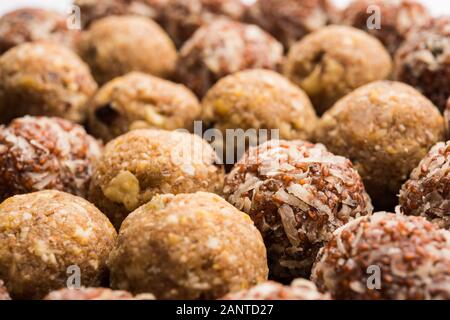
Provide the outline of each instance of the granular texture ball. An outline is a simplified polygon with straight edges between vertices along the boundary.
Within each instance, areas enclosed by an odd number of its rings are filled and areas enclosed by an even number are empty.
[[[384,81],[378,81],[367,85],[356,90],[340,100],[322,118],[319,122],[317,133],[317,140],[325,144],[330,151],[351,159],[362,178],[376,208],[383,209],[393,209],[398,200],[396,196],[409,175],[432,146],[444,138],[444,121],[439,111],[431,102],[410,86],[398,82]]]
[[[191,194],[167,195],[157,195],[151,201],[134,212],[124,221],[120,231],[117,244],[108,261],[108,265],[111,271],[111,287],[136,293],[151,292],[159,299],[218,299],[228,293],[246,289],[266,280],[268,271],[264,244],[260,234],[247,215],[239,211],[220,197],[210,193],[199,192]]]
[[[262,234],[268,251],[269,265],[272,278],[287,281],[300,277],[308,277],[318,251],[331,237],[333,231],[355,218],[372,212],[371,201],[365,191],[360,177],[348,159],[331,154],[321,145],[316,145],[301,141],[271,140],[250,150],[235,166],[225,180],[224,192],[226,199],[238,209],[248,213]]]
[[[319,292],[314,284],[308,280],[299,278],[299,279],[294,280],[289,287],[273,281],[268,281],[246,290],[244,290],[226,295],[223,299],[226,300],[329,300],[329,296],[327,294],[323,294]]]
[[[11,296],[15,299],[40,299],[53,290],[65,287],[70,276],[79,271],[81,286],[100,286],[107,275],[106,260],[115,242],[116,233],[113,227],[106,217],[96,208],[84,199],[65,193],[57,191],[41,191],[34,193],[15,196],[7,199],[0,206],[0,278],[4,279]]]
[[[442,110],[444,110],[446,105],[447,100],[450,94],[450,17],[440,17],[432,20],[426,25],[414,30],[397,52],[395,59],[395,76],[397,80],[410,84],[424,94]]]
[[[26,42],[30,42],[40,40],[46,40],[65,45],[69,47],[73,47],[79,34],[78,30],[70,30],[67,25],[67,17],[57,12],[49,10],[33,8],[23,8],[7,13],[0,18],[0,53],[3,53],[13,47]]]
[[[357,88],[372,81],[385,79],[390,75],[392,64],[390,56],[379,40],[358,29],[344,26],[328,26],[310,34],[291,47],[284,68],[284,74],[303,89],[309,96],[318,113],[322,114],[334,104],[340,98]]]
[[[78,47],[78,52],[90,67],[95,78],[101,85],[116,77],[121,76],[132,71],[140,71],[164,78],[170,77],[174,71],[177,55],[174,45],[166,33],[153,21],[144,17],[136,16],[111,16],[99,20],[92,24],[82,35]]]
[[[136,296],[134,296],[130,293],[126,291],[116,290],[112,290],[108,288],[89,288],[71,289],[66,288],[50,292],[43,300],[152,300],[155,298],[150,294],[143,294]]]
[[[0,280],[0,301],[5,300],[11,300],[11,299],[7,290],[2,280]]]
[[[429,13],[426,7],[420,3],[414,0],[353,0],[341,14],[341,23],[361,29],[378,38],[386,47],[391,54],[394,54],[398,48],[408,36],[408,34],[412,29],[425,24],[429,21],[430,17]]]
[[[0,122],[7,123],[13,118],[25,115],[44,115],[61,117],[76,122],[84,122],[86,102],[96,90],[97,86],[88,68],[75,53],[65,47],[51,43],[41,42],[34,42],[20,45],[8,50],[0,59]]]
[[[450,299],[450,232],[436,227],[421,217],[411,217],[382,212],[377,213],[355,220],[336,231],[332,240],[320,252],[312,272],[312,279],[322,291],[329,291],[334,299],[376,300],[380,299],[405,300],[441,299],[446,300]]]
[[[0,126],[0,202],[10,196],[48,189],[54,189],[67,192],[84,197],[87,195],[90,180],[95,164],[100,156],[102,147],[100,143],[86,133],[81,126],[60,118],[32,117],[16,118],[8,127]]]
[[[92,177],[89,193],[89,199],[110,218],[114,225],[118,228],[125,217],[135,209],[151,200],[155,195],[170,193],[174,194],[201,191],[220,193],[223,186],[223,168],[215,165],[217,156],[209,144],[198,136],[182,132],[147,129],[135,130],[123,135],[108,143]]]
[[[337,20],[337,11],[331,0],[257,0],[249,9],[246,15],[247,21],[258,25],[265,30],[270,33],[288,48],[309,33],[317,30]]]
[[[195,95],[185,87],[147,74],[134,72],[107,82],[95,95],[88,106],[89,113],[88,117],[90,132],[106,141],[110,140],[133,129],[142,128],[157,128],[169,130],[182,129],[192,130],[194,121],[199,118],[201,110],[199,102]]]
[[[180,51],[177,69],[177,79],[193,90],[198,96],[203,97],[209,88],[222,77],[242,70],[259,68],[276,70],[280,66],[283,56],[282,45],[272,37],[256,26],[225,20],[218,20],[197,30],[192,37],[184,45]]]
[[[434,146],[428,154],[412,172],[409,180],[405,183],[400,191],[400,206],[402,213],[409,215],[422,216],[435,223],[440,227],[450,230],[450,141],[448,142],[441,142]]]

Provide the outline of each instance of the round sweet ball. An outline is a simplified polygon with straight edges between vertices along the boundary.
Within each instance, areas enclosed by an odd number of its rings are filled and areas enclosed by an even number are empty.
[[[3,15],[0,19],[0,53],[3,53],[13,47],[26,42],[30,42],[40,40],[46,40],[65,45],[69,47],[74,47],[76,39],[79,35],[79,31],[69,29],[67,25],[67,17],[55,11],[35,8],[21,8]]]
[[[318,120],[313,107],[307,95],[299,88],[281,75],[273,71],[260,69],[255,69],[238,72],[220,79],[208,92],[202,102],[203,118],[206,123],[215,127],[225,134],[226,129],[278,129],[280,138],[291,140],[296,139],[311,139]]]
[[[305,279],[300,278],[293,281],[291,285],[287,286],[273,281],[268,281],[246,290],[244,290],[226,295],[222,300],[328,300],[330,299],[328,294],[323,294],[318,291],[314,283]]]
[[[11,122],[9,126],[0,126],[0,201],[14,195],[50,189],[63,191],[83,197],[87,195],[90,180],[95,164],[100,157],[102,149],[102,145],[87,133],[81,126],[59,118],[37,117],[26,116],[22,118],[18,118]]]
[[[234,167],[225,180],[224,193],[227,200],[241,210],[249,214],[262,234],[267,248],[271,278],[285,282],[300,277],[308,277],[313,263],[320,248],[331,239],[333,231],[357,217],[372,213],[372,206],[361,179],[349,160],[332,154],[323,146],[300,141],[271,140],[254,148],[250,148],[248,152]]]
[[[224,172],[222,167],[217,165],[217,156],[213,148],[199,136],[183,132],[147,129],[132,131],[113,140],[106,145],[104,153],[98,163],[93,175],[89,191],[89,199],[108,216],[115,226],[119,228],[124,218],[131,212],[152,199],[155,195],[170,193],[174,194],[201,191],[220,193],[223,187]]]
[[[174,44],[165,32],[154,22],[148,18],[137,16],[111,16],[99,20],[93,23],[88,30],[84,31],[77,46],[78,52],[83,59],[90,67],[94,76],[98,83],[103,84],[117,77],[133,71],[139,71],[164,78],[170,77],[175,69],[177,54]]]
[[[362,178],[375,206],[380,209],[393,209],[398,202],[397,195],[403,183],[407,180],[410,173],[434,144],[444,139],[444,121],[439,111],[431,102],[410,86],[398,82],[386,81],[380,81],[363,86],[340,100],[322,118],[319,122],[316,139],[320,142],[325,144],[330,151],[351,159]]]
[[[420,3],[414,0],[387,1],[385,0],[353,0],[341,14],[341,23],[361,29],[378,38],[385,46],[391,54],[394,54],[398,48],[407,37],[411,29],[427,23],[430,19],[430,15],[426,7]]]
[[[338,12],[333,4],[330,0],[258,0],[247,10],[246,19],[249,23],[254,23],[273,35],[276,38],[287,48],[291,46],[306,35],[336,21]]]
[[[379,40],[358,29],[345,26],[328,26],[308,35],[291,47],[284,68],[284,74],[303,89],[309,96],[318,113],[322,114],[334,104],[340,98],[357,88],[370,82],[387,78],[391,74],[392,64],[390,56]]]
[[[221,78],[227,75],[246,69],[278,69],[283,59],[283,52],[282,45],[271,36],[255,25],[250,25],[220,19],[197,30],[194,34],[183,46],[180,51],[177,69],[177,79],[193,90],[198,96],[203,97],[211,86]]]
[[[185,41],[191,37],[197,29],[218,19],[225,18],[238,21],[243,19],[246,9],[242,0],[180,0],[167,0],[164,4],[158,21],[168,33],[178,47],[181,47]]]
[[[163,195],[155,196],[152,200],[131,214],[124,222],[120,230],[116,247],[111,253],[108,262],[111,273],[111,284],[113,288],[129,291],[135,293],[151,292],[159,299],[218,299],[228,293],[248,288],[267,280],[268,271],[264,244],[260,234],[248,216],[235,208],[217,195],[203,192],[191,193],[193,194]]]
[[[410,84],[424,94],[442,110],[444,110],[446,105],[447,100],[450,94],[450,17],[440,17],[432,20],[426,25],[414,30],[397,52],[395,59],[395,76],[397,80]]]
[[[84,199],[58,191],[42,191],[34,193],[15,196],[7,199],[0,206],[0,277],[4,280],[13,299],[40,299],[53,290],[65,287],[70,280],[69,276],[79,277],[82,286],[98,286],[102,284],[107,276],[106,260],[115,243],[116,231],[106,217],[96,208]]]
[[[169,130],[184,129],[193,130],[194,121],[200,117],[201,109],[198,99],[191,91],[184,86],[146,74],[137,72],[133,72],[117,78],[102,86],[90,101],[88,119],[90,132],[105,141],[109,141],[133,129],[156,128]]]
[[[379,300],[399,300],[450,299],[450,232],[437,227],[420,217],[410,217],[402,215],[383,212],[378,213],[355,220],[336,231],[332,240],[321,251],[313,269],[312,279],[321,291],[329,291],[334,299]]]
[[[96,90],[97,86],[88,68],[74,52],[62,46],[47,42],[33,42],[19,45],[7,51],[0,59],[0,122],[7,123],[13,118],[25,115],[41,115],[61,117],[79,123],[84,121],[86,114],[86,103]]]
[[[133,296],[130,292],[119,290],[114,290],[107,288],[94,288],[85,288],[73,289],[65,288],[58,290],[50,292],[43,300],[52,300],[56,301],[67,300],[152,300],[155,298],[150,294],[142,294],[137,296]]]
[[[402,187],[400,191],[400,206],[401,212],[407,215],[423,216],[440,227],[450,230],[450,141],[446,142],[440,142],[433,147],[428,154],[411,173],[410,178]]]
[[[11,300],[11,299],[7,290],[2,280],[0,280],[0,301],[5,300]]]

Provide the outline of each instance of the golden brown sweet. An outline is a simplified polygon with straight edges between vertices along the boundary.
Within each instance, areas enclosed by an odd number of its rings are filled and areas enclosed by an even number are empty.
[[[210,193],[198,192],[193,194],[165,195],[155,196],[152,201],[141,207],[127,217],[120,230],[117,245],[111,254],[108,263],[111,273],[111,284],[113,288],[129,291],[133,293],[151,292],[159,299],[214,299],[222,297],[229,292],[245,289],[267,280],[267,270],[266,251],[261,236],[249,217],[236,209],[220,197]]]
[[[196,96],[185,87],[147,74],[133,72],[121,77],[117,78],[109,82],[99,89],[91,101],[88,108],[89,112],[88,116],[90,132],[105,141],[109,141],[133,129],[146,128],[156,128],[169,130],[182,129],[192,130],[194,121],[199,118],[201,110],[200,104]]]
[[[236,164],[225,180],[224,193],[227,200],[241,210],[249,214],[262,234],[268,251],[269,265],[272,278],[290,282],[297,277],[308,277],[318,251],[331,237],[333,231],[356,217],[372,213],[372,206],[361,179],[349,160],[332,154],[321,145],[316,145],[298,140],[294,141],[272,140],[250,149],[248,153]]]
[[[92,24],[88,30],[84,31],[78,44],[78,52],[85,62],[89,65],[96,80],[101,84],[133,71],[139,71],[165,78],[170,77],[174,70],[177,57],[175,46],[166,33],[153,21],[144,17],[136,16],[111,16],[99,20]]]
[[[25,115],[37,115],[56,116],[76,122],[84,122],[86,103],[97,88],[96,84],[88,68],[77,55],[65,47],[51,43],[41,42],[33,42],[19,45],[7,51],[0,59],[0,122],[7,123],[13,118]]]
[[[89,199],[110,218],[114,225],[118,228],[125,217],[135,209],[151,200],[157,194],[173,193],[174,194],[201,191],[220,193],[223,186],[223,168],[216,166],[217,155],[207,142],[196,135],[182,132],[147,129],[145,130],[135,130],[123,135],[108,143],[92,177],[89,193]]]
[[[410,217],[382,212],[377,213],[355,220],[336,231],[332,240],[320,252],[317,260],[313,269],[312,279],[321,291],[329,291],[334,299],[376,300],[385,299],[399,300],[450,299],[450,232],[437,227],[420,217]]]
[[[433,145],[444,139],[444,121],[438,109],[427,99],[412,87],[398,82],[380,81],[369,84],[358,89],[338,101],[322,118],[319,122],[317,133],[317,140],[325,144],[330,151],[351,159],[362,178],[376,208],[381,209],[393,209],[397,202],[397,195],[403,182],[407,180],[408,176]]]
[[[35,193],[11,197],[3,202],[0,206],[0,278],[4,279],[11,296],[15,299],[40,299],[53,290],[66,286],[70,275],[68,267],[79,267],[79,274],[82,286],[100,286],[107,275],[106,260],[115,242],[116,233],[113,227],[106,217],[90,203],[83,199],[69,194],[57,191],[42,191]]]
[[[322,114],[327,110],[340,98],[357,88],[370,82],[387,78],[391,74],[392,62],[389,54],[383,46],[380,41],[364,32],[351,27],[341,26],[328,26],[310,34],[291,47],[284,68],[284,74],[303,89],[307,93],[318,113]]]
[[[152,300],[155,298],[150,294],[143,294],[134,296],[130,293],[126,291],[116,290],[112,290],[108,288],[94,288],[89,288],[71,289],[65,288],[50,292],[43,300]]]

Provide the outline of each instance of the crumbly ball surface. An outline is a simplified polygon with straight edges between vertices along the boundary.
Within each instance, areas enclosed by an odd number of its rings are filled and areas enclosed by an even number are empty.
[[[38,192],[9,198],[0,204],[0,278],[4,279],[8,290],[14,299],[41,299],[49,292],[66,286],[70,274],[69,266],[75,270],[75,266],[79,268],[82,286],[100,286],[104,281],[107,275],[106,260],[115,242],[116,232],[106,217],[96,208],[84,199],[65,193],[57,191],[42,191]]]
[[[174,44],[160,26],[151,20],[141,16],[111,16],[96,21],[82,35],[77,47],[80,55],[90,67],[94,76],[98,83],[104,84],[116,77],[121,76],[133,71],[139,71],[163,78],[169,78],[174,71],[177,58],[177,53]]]
[[[390,56],[379,40],[358,29],[345,26],[328,26],[308,35],[291,47],[284,68],[284,74],[303,89],[309,96],[318,113],[322,114],[328,109],[339,99],[359,87],[373,81],[386,79],[391,74],[392,64]]]
[[[193,90],[199,97],[203,97],[211,86],[221,78],[227,75],[246,69],[278,69],[282,62],[283,54],[282,45],[275,39],[255,25],[250,25],[220,19],[197,30],[194,34],[183,46],[180,50],[177,71],[177,79]]]
[[[94,288],[90,288],[70,289],[66,288],[50,292],[43,300],[152,300],[155,298],[150,294],[143,294],[134,296],[130,293],[126,291],[116,290],[112,290],[108,288]]]
[[[224,177],[223,168],[215,165],[217,156],[209,144],[198,136],[182,132],[172,132],[161,130],[145,129],[132,131],[115,139],[106,145],[105,151],[98,164],[92,178],[89,193],[89,199],[112,220],[114,225],[118,228],[125,217],[135,209],[151,200],[155,195],[170,193],[174,194],[199,191],[221,193]]]
[[[5,286],[4,285],[3,281],[1,279],[0,282],[0,301],[3,300],[9,300],[11,299]]]
[[[283,141],[271,140],[250,150],[235,166],[225,180],[224,194],[227,200],[241,210],[249,214],[262,234],[268,251],[269,265],[272,278],[287,281],[300,277],[308,277],[318,251],[331,237],[333,231],[355,218],[372,212],[371,200],[366,193],[361,179],[349,160],[333,155],[322,146],[300,141]]]
[[[151,292],[159,299],[217,299],[228,293],[248,288],[267,280],[266,250],[260,234],[248,216],[233,207],[220,197],[210,193],[198,192],[193,194],[165,195],[155,196],[151,201],[134,212],[125,220],[121,228],[116,248],[112,252],[108,261],[108,265],[111,271],[111,287],[136,293]]]
[[[101,154],[102,146],[93,137],[89,136],[81,126],[60,118],[34,117],[28,116],[14,120],[8,127],[0,126],[0,201],[10,196],[49,189],[64,191],[83,197],[87,196],[90,179],[95,165]]]
[[[34,42],[19,45],[6,52],[0,59],[0,122],[5,123],[16,117],[27,115],[37,115],[56,116],[80,123],[84,121],[87,101],[97,89],[97,85],[93,79],[88,68],[74,52],[62,46],[46,42]]]
[[[334,237],[320,253],[313,269],[312,279],[321,291],[328,290],[334,299],[351,299],[374,300],[381,299],[404,300],[441,299],[446,300],[450,298],[450,232],[436,227],[421,217],[410,217],[383,212],[379,212],[353,221],[335,232]],[[376,285],[369,277],[375,275],[374,271],[379,272],[381,289],[369,289],[367,284]]]
[[[360,88],[343,98],[331,109],[325,114],[319,122],[317,133],[317,140],[325,144],[330,151],[351,159],[362,178],[376,208],[389,208],[393,210],[398,201],[397,196],[402,184],[407,180],[410,173],[418,164],[432,146],[444,138],[444,121],[438,109],[426,98],[410,86],[397,82],[382,81],[369,84]]]

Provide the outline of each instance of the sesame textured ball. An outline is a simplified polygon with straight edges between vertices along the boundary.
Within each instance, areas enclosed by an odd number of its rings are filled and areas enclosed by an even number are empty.
[[[273,278],[285,281],[308,276],[318,251],[332,237],[332,232],[354,218],[371,213],[372,209],[370,199],[364,189],[361,179],[349,160],[331,154],[321,145],[316,145],[301,141],[271,140],[250,150],[235,166],[225,180],[224,192],[227,200],[241,210],[249,214],[262,234],[268,251],[269,267]]]
[[[323,113],[328,109],[339,99],[348,93],[361,86],[370,82],[387,78],[391,72],[392,64],[389,54],[383,46],[380,41],[364,32],[351,27],[341,26],[328,26],[310,34],[291,47],[284,68],[284,74],[303,89],[309,96],[319,114]]]
[[[16,117],[27,115],[44,115],[61,117],[76,122],[82,122],[85,118],[85,104],[98,87],[92,77],[88,67],[80,60],[78,56],[65,47],[50,43],[38,42],[21,44],[9,50],[0,58],[0,122],[5,123]]]
[[[11,299],[7,290],[2,280],[0,280],[0,301],[5,300],[11,300]]]
[[[112,220],[114,225],[118,228],[125,217],[135,209],[151,200],[157,194],[173,193],[174,194],[201,191],[220,193],[223,186],[223,169],[215,165],[217,156],[209,144],[198,136],[182,132],[146,129],[147,130],[135,130],[117,138],[106,145],[105,151],[98,164],[92,178],[89,193],[89,199]]]
[[[395,76],[398,80],[409,84],[419,90],[433,102],[442,110],[445,108],[447,100],[450,95],[450,17],[441,17],[432,20],[426,25],[413,31],[397,52],[395,59]]]
[[[40,40],[46,40],[65,45],[69,47],[74,47],[79,31],[67,29],[67,18],[63,15],[57,12],[49,10],[33,8],[23,8],[7,13],[0,18],[0,54],[13,47],[26,42],[30,42]]]
[[[177,57],[177,53],[173,43],[165,32],[156,23],[149,19],[138,16],[114,16],[101,19],[92,24],[89,29],[84,32],[78,44],[78,51],[80,55],[87,63],[90,67],[95,78],[101,85],[116,77],[121,76],[132,71],[140,71],[164,78],[170,77],[174,70]]]
[[[450,230],[450,141],[445,143],[441,142],[434,146],[428,154],[412,172],[410,178],[403,186],[400,192],[400,206],[402,212],[407,215],[422,216],[435,223],[440,227]]]
[[[108,261],[108,265],[111,271],[111,286],[115,288],[129,291],[133,293],[151,292],[159,299],[214,299],[222,297],[229,292],[245,289],[267,280],[267,271],[266,250],[260,234],[248,216],[233,207],[220,197],[210,193],[198,192],[191,194],[167,195],[157,195],[151,201],[134,212],[124,221],[120,231],[117,244]]]
[[[377,208],[393,208],[397,202],[397,195],[402,184],[407,180],[408,176],[433,145],[444,138],[444,121],[438,109],[427,99],[411,87],[402,83],[387,81],[381,81],[369,84],[356,90],[339,101],[322,118],[319,122],[317,133],[317,140],[325,144],[330,151],[350,158],[364,181],[367,190]]]
[[[317,285],[320,290],[329,290],[333,298],[340,299],[362,299],[366,300],[383,299],[403,300],[444,299],[450,299],[450,232],[438,228],[421,217],[410,217],[382,212],[377,213],[355,220],[335,232],[334,237],[320,252],[317,260],[313,269],[312,279]],[[368,287],[376,286],[378,281],[371,281],[374,276],[379,276],[379,289]]]
[[[429,12],[425,6],[414,0],[353,0],[341,14],[341,23],[361,29],[378,38],[386,47],[391,54],[394,54],[398,48],[407,37],[410,30],[428,22],[430,18]],[[375,18],[374,13],[379,13],[379,21]],[[375,26],[377,22],[380,22],[379,27]]]
[[[181,49],[177,69],[177,79],[193,90],[198,96],[203,97],[209,88],[222,77],[242,70],[259,68],[266,69],[277,69],[282,61],[283,50],[282,45],[255,25],[248,25],[226,20],[218,20],[197,30]]]
[[[106,260],[115,242],[116,233],[113,227],[106,217],[90,203],[83,199],[69,194],[57,191],[41,191],[39,192],[16,196],[7,199],[0,206],[0,278],[4,279],[11,296],[16,299],[40,299],[49,292],[66,286],[69,277],[68,268],[75,266],[79,268],[82,286],[97,286],[102,284],[107,274],[106,265]]]
[[[96,162],[100,156],[102,148],[101,144],[87,134],[81,126],[60,118],[32,117],[27,116],[22,118],[15,119],[8,127],[0,126],[0,200],[4,200],[9,196],[48,189],[53,189],[67,192],[84,197],[86,196],[91,176]]]
[[[317,30],[337,20],[337,11],[331,0],[257,0],[249,9],[246,15],[247,21],[258,25],[282,42],[285,47],[288,48],[309,33]]]
[[[184,128],[189,130],[193,129],[194,120],[200,117],[201,108],[198,100],[194,94],[185,87],[147,74],[134,72],[113,80],[104,85],[93,97],[88,108],[89,112],[88,116],[90,132],[106,141],[110,140],[133,129],[142,128],[157,128],[171,130]]]
[[[294,280],[290,286],[286,286],[276,282],[270,281],[265,282],[247,290],[243,290],[239,292],[227,294],[223,299],[226,300],[329,300],[329,296],[327,294],[323,294],[319,292],[314,284],[308,280],[299,278],[299,279]]]
[[[126,291],[116,290],[112,290],[108,288],[88,288],[72,289],[65,288],[50,292],[43,300],[151,300],[155,298],[150,294],[145,294],[134,296],[130,293]]]

